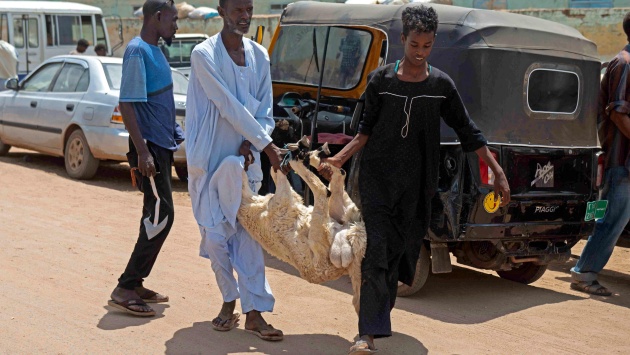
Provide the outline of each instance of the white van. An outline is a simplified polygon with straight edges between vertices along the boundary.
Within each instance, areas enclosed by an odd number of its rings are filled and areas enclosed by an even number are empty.
[[[94,54],[94,44],[105,44],[109,56],[111,53],[111,48],[101,8],[70,2],[44,1],[0,1],[0,39],[12,44],[17,50],[19,58],[18,74],[20,78],[32,71],[42,62],[46,59],[57,55],[66,54],[76,48],[77,41],[82,38],[86,39],[90,44],[86,54]]]

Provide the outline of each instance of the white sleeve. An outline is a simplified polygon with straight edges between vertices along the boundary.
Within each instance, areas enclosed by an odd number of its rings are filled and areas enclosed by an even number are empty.
[[[267,127],[263,128],[260,123],[238,100],[234,95],[227,90],[227,86],[217,69],[217,66],[210,57],[202,51],[197,50],[192,52],[191,59],[191,69],[208,98],[216,107],[219,111],[221,117],[226,119],[234,128],[240,134],[252,143],[253,146],[259,150],[263,150],[272,140],[269,135]]]

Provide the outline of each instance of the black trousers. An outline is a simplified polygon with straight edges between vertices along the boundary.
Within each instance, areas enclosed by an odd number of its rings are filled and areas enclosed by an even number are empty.
[[[138,187],[144,194],[142,216],[140,222],[139,236],[125,270],[118,280],[118,287],[131,290],[142,285],[144,278],[148,277],[164,242],[173,224],[174,216],[171,181],[172,177],[172,170],[173,152],[147,141],[147,145],[156,165],[156,169],[159,173],[154,176],[156,187],[160,200],[159,223],[168,218],[165,228],[149,241],[143,220],[147,218],[153,222],[156,201],[151,186],[149,178],[142,176],[139,172],[135,171]],[[135,147],[130,138],[129,145],[128,161],[131,167],[138,167],[138,155]]]
[[[397,293],[399,274],[399,265],[404,254],[405,248],[404,234],[400,229],[396,216],[389,215],[378,208],[374,209],[364,206],[363,214],[367,230],[367,245],[365,257],[362,262],[361,269],[362,274],[359,317],[359,336],[372,335],[376,338],[391,336],[391,323],[390,314],[395,304]]]

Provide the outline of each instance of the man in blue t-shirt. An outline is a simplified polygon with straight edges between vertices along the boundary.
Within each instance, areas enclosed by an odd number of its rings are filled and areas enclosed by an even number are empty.
[[[140,35],[129,42],[123,58],[123,70],[119,101],[124,123],[130,134],[128,159],[139,188],[144,194],[143,213],[139,236],[124,273],[120,277],[108,304],[113,307],[137,316],[154,316],[155,312],[147,303],[168,302],[168,297],[143,287],[143,281],[149,274],[172,225],[174,216],[171,183],[171,167],[174,152],[183,140],[183,132],[175,120],[172,74],[168,63],[157,44],[161,36],[169,46],[177,29],[177,11],[172,0],[147,0],[143,6],[144,20]],[[159,210],[152,186],[152,179],[155,184],[155,191],[159,197]]]

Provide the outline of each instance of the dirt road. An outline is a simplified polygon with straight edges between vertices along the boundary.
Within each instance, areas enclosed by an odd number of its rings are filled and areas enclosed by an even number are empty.
[[[62,158],[53,158],[27,151],[14,149],[0,161],[0,354],[56,353],[223,354],[245,353],[268,354],[345,354],[357,332],[357,318],[351,305],[351,287],[347,278],[321,285],[314,285],[300,279],[293,268],[271,257],[267,258],[267,275],[277,300],[274,312],[266,320],[285,332],[285,340],[279,343],[265,342],[243,331],[243,326],[226,333],[213,331],[210,325],[222,302],[208,261],[198,257],[199,232],[194,221],[185,184],[175,180],[176,219],[171,234],[146,285],[170,296],[171,303],[156,306],[157,316],[149,319],[133,318],[105,306],[109,295],[125,265],[134,244],[138,227],[141,197],[130,185],[126,166],[117,164],[102,166],[93,181],[77,181],[67,178]],[[568,289],[569,269],[576,261],[553,266],[538,282],[528,286],[503,280],[491,273],[455,266],[452,274],[432,275],[424,289],[410,298],[399,299],[392,315],[395,336],[376,342],[381,354],[469,354],[546,353],[563,354],[630,353],[630,249],[618,247],[600,280],[616,292],[612,297],[591,297]],[[572,251],[579,254],[582,243]]]

